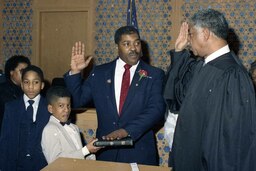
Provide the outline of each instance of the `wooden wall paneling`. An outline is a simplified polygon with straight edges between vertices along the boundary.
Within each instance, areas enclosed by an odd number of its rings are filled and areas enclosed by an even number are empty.
[[[43,69],[45,76],[46,80],[50,81],[55,77],[61,77],[70,67],[70,63],[71,49],[73,45],[76,41],[81,41],[86,43],[86,50],[88,53],[92,53],[92,48],[94,39],[93,34],[93,29],[94,7],[93,2],[94,1],[90,0],[90,3],[76,0],[76,4],[72,2],[63,0],[63,2],[58,1],[51,2],[43,1],[36,1],[34,5],[34,17],[33,21],[34,25],[33,32],[33,52],[32,63],[38,65]]]
[[[39,34],[40,38],[39,43],[39,64],[44,71],[47,78],[51,79],[55,77],[60,77],[69,69],[70,65],[70,60],[71,48],[75,41],[79,40],[85,42],[86,40],[86,34],[88,31],[86,26],[88,22],[88,11],[48,11],[40,13],[40,30]]]

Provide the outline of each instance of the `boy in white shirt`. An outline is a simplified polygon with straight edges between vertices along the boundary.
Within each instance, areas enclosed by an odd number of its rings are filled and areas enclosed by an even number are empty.
[[[91,160],[92,156],[88,156],[91,152],[92,154],[96,152],[101,148],[93,146],[93,143],[98,139],[94,139],[87,144],[86,146],[82,147],[81,139],[79,129],[76,125],[69,122],[68,121],[69,116],[71,111],[71,96],[69,92],[65,87],[57,86],[52,86],[47,92],[46,96],[48,104],[48,110],[52,115],[48,123],[45,127],[43,131],[41,145],[48,164],[60,157],[84,159],[87,155]]]

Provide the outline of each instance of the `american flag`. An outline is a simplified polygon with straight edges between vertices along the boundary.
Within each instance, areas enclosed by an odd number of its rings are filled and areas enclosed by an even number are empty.
[[[136,13],[136,9],[135,0],[128,0],[127,16],[127,26],[134,26],[137,30],[138,28]]]

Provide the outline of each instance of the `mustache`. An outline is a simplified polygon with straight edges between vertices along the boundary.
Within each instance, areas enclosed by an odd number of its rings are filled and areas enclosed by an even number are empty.
[[[132,55],[137,55],[140,54],[135,51],[131,51],[127,54]]]

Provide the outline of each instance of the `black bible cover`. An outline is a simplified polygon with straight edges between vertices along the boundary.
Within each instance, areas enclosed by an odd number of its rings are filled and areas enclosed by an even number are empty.
[[[94,142],[94,144],[93,145],[97,147],[113,146],[133,146],[133,142],[131,138],[132,137],[127,137],[122,139],[116,140],[101,140]]]

